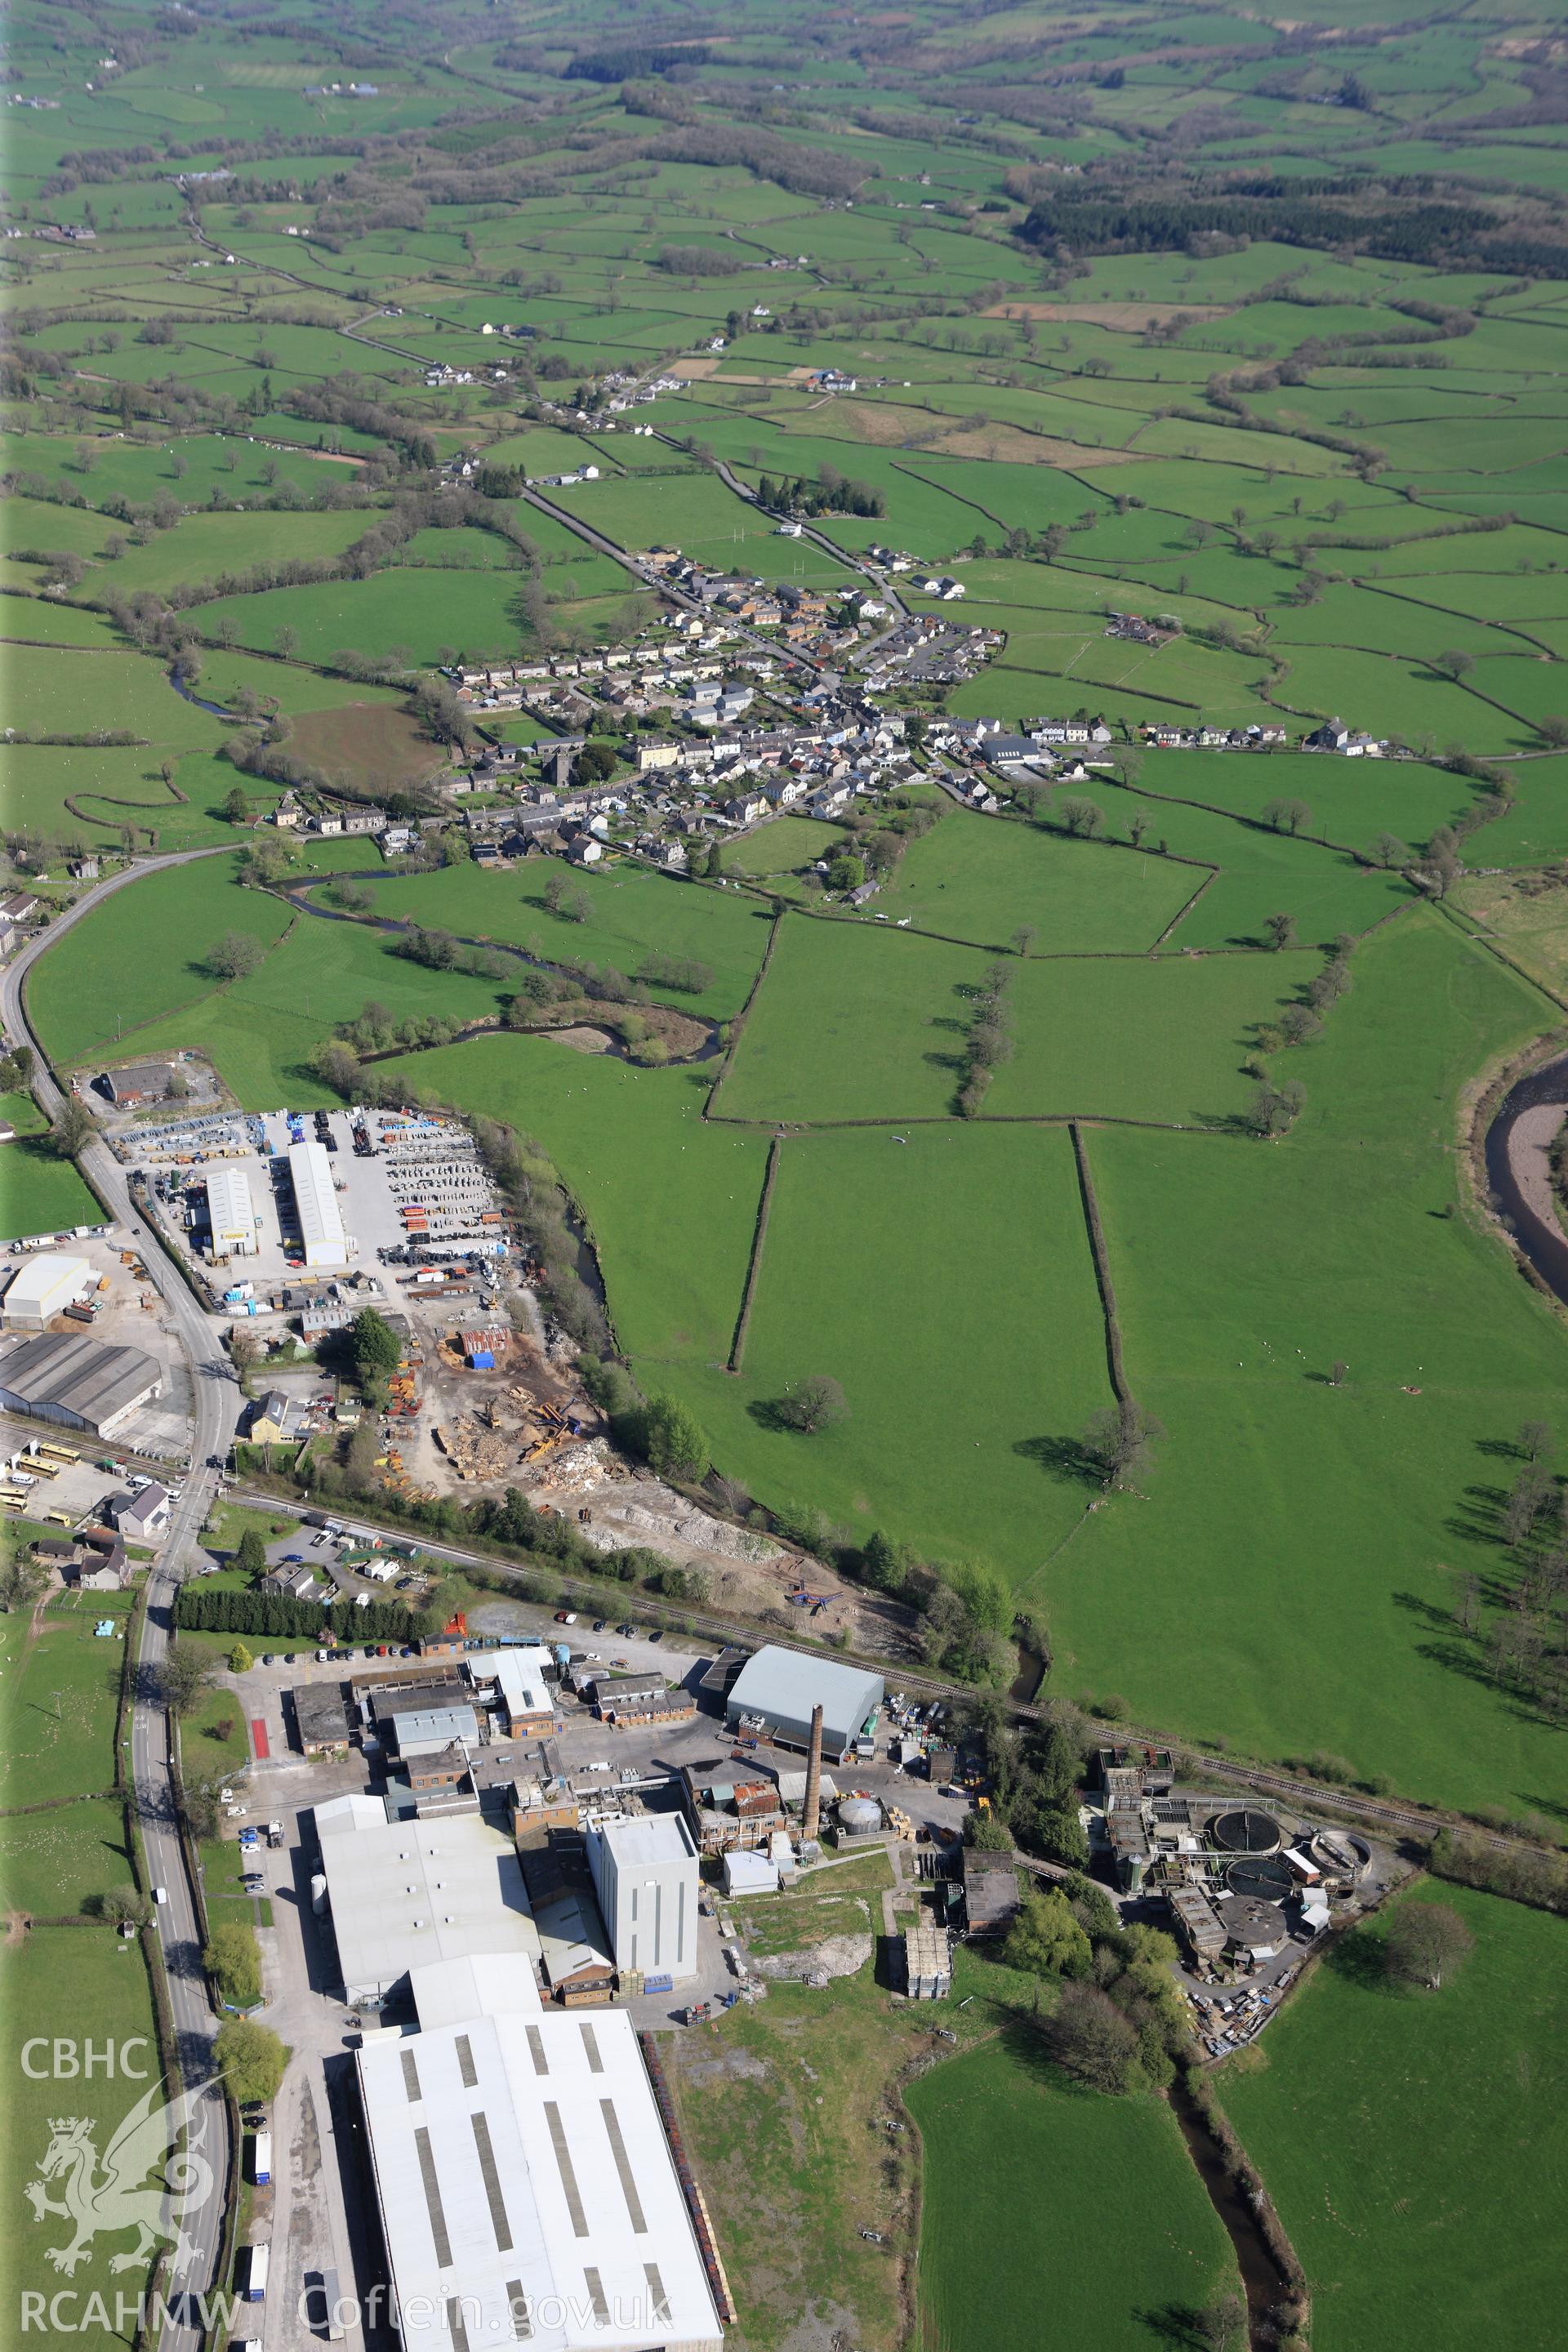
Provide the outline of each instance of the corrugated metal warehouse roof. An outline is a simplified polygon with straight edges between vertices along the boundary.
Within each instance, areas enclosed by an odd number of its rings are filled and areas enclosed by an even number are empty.
[[[329,1159],[323,1146],[314,1141],[301,1141],[289,1147],[288,1160],[299,1218],[306,1265],[313,1267],[344,1266],[347,1263],[347,1249]]]
[[[256,1217],[248,1179],[243,1168],[224,1164],[208,1170],[205,1187],[210,1223],[214,1244],[218,1250],[242,1243],[247,1250],[255,1248]]]
[[[384,1811],[379,1823],[361,1817],[350,1833],[322,1836],[321,1853],[343,1984],[351,2001],[378,2001],[400,1986],[412,1969],[431,1962],[500,1952],[536,1961],[540,1945],[511,1840],[474,1814],[387,1822]]]
[[[357,2063],[377,2190],[399,2307],[428,2314],[419,2332],[426,2352],[530,2339],[561,2352],[670,2344],[689,2352],[721,2352],[722,2328],[631,2021],[623,2011],[593,2015],[484,2016],[361,2050]]]
[[[824,1748],[840,1757],[881,1705],[885,1687],[882,1676],[867,1670],[768,1645],[747,1662],[728,1695],[727,1713],[732,1726],[742,1715],[760,1717],[776,1734],[796,1745],[805,1745],[809,1737],[813,1708],[818,1704],[824,1707]]]
[[[0,1402],[9,1409],[69,1418],[82,1426],[104,1432],[142,1402],[160,1393],[164,1373],[155,1359],[134,1348],[105,1345],[82,1335],[62,1333],[42,1336],[18,1345],[0,1360]]]

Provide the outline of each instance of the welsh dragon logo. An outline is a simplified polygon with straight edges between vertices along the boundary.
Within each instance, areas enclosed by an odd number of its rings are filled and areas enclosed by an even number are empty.
[[[197,2113],[199,2094],[187,2093],[158,2106],[159,2086],[155,2084],[121,2122],[101,2158],[95,2144],[96,2121],[80,2116],[50,2118],[50,2138],[36,2177],[23,2187],[37,2221],[57,2215],[73,2225],[71,2242],[47,2249],[47,2259],[58,2271],[71,2276],[89,2254],[95,2238],[136,2231],[136,2246],[111,2258],[110,2267],[115,2273],[145,2267],[155,2242],[172,2242],[176,2273],[196,2251],[184,2233],[183,2217],[204,2204],[214,2188],[214,2170],[202,2150],[206,2120]],[[51,2198],[47,2184],[62,2183],[63,2195]]]

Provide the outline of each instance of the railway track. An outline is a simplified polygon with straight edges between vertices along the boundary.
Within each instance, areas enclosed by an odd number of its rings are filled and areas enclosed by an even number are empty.
[[[1461,1815],[1395,1802],[1268,1770],[1264,1767],[1201,1750],[1170,1733],[1142,1727],[1106,1726],[1106,1737],[1121,1744],[1178,1751],[1192,1768],[1264,1796],[1289,1800],[1305,1812],[1332,1811],[1391,1832],[1408,1833],[1428,1843],[1445,1829],[1462,1829],[1494,1852],[1535,1854],[1539,1850],[1525,1842],[1482,1830]],[[804,1655],[864,1666],[910,1696],[967,1705],[978,1696],[973,1686],[932,1677],[883,1654],[836,1649],[789,1640],[769,1627],[765,1634],[771,1644]],[[526,1568],[492,1554],[414,1536],[411,1530],[342,1510],[333,1515],[353,1528],[404,1543],[413,1539],[428,1557],[523,1577]],[[678,1614],[681,1626],[723,1643],[759,1642],[765,1631],[751,1621],[682,1606]],[[562,1575],[552,1568],[564,1600],[601,1614],[608,1605],[625,1605],[596,1584]],[[299,1517],[308,1506],[257,1489],[237,1489],[235,1500]],[[1008,1701],[1008,1713],[1021,1723],[1044,1720],[1044,1708],[1027,1702]],[[649,1614],[647,1599],[639,1595],[638,1607]]]

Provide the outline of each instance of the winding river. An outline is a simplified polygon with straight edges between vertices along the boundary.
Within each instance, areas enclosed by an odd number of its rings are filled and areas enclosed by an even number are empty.
[[[1490,1189],[1529,1263],[1559,1299],[1568,1305],[1568,1240],[1556,1218],[1548,1151],[1568,1111],[1568,1055],[1562,1055],[1521,1078],[1508,1094],[1488,1130],[1485,1144],[1486,1171]]]

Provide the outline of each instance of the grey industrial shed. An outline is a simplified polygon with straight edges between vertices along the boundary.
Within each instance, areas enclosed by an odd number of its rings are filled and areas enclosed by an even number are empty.
[[[842,1762],[863,1729],[881,1706],[885,1685],[881,1676],[859,1668],[768,1645],[745,1663],[727,1698],[727,1721],[732,1729],[758,1724],[781,1744],[805,1749],[809,1744],[813,1709],[819,1704],[824,1708],[824,1754]]]
[[[42,1335],[13,1349],[0,1360],[0,1407],[71,1427],[107,1435],[139,1406],[162,1393],[163,1370],[154,1358],[132,1347],[107,1345],[77,1333]]]

